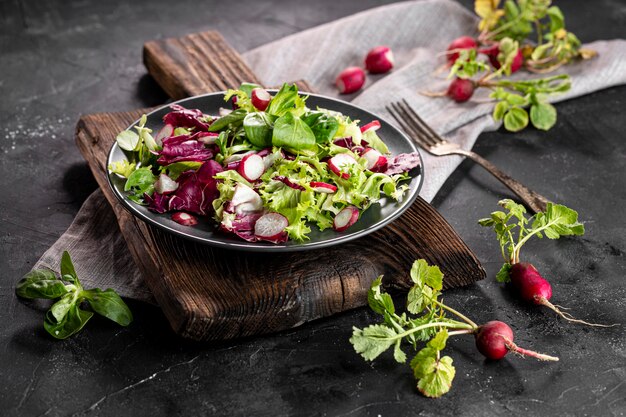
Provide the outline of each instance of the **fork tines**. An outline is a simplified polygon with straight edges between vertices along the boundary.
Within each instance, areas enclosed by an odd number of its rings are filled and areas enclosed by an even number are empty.
[[[408,133],[424,148],[429,148],[445,141],[428,125],[427,125],[409,105],[405,98],[400,101],[390,103],[386,108],[393,117],[401,126]]]

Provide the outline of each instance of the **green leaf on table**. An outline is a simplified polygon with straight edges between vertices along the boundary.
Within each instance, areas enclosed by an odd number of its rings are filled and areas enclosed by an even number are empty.
[[[67,314],[70,309],[77,301],[74,293],[68,293],[55,303],[51,307],[46,314],[46,318],[51,322],[61,322]]]
[[[386,293],[381,293],[382,280],[383,276],[382,275],[375,279],[372,283],[370,288],[368,292],[368,303],[371,309],[375,312],[379,314],[383,314],[384,312],[388,312],[392,315],[395,311],[395,307],[392,299],[390,295]]]
[[[548,130],[554,126],[556,122],[557,118],[557,112],[555,108],[550,103],[544,102],[539,102],[530,106],[530,119],[534,127],[541,130]]]
[[[361,330],[353,326],[353,333],[350,341],[356,352],[362,356],[366,360],[372,361],[382,353],[390,348],[396,341],[398,339],[396,331],[388,326],[379,324],[371,325]]]
[[[494,110],[492,116],[495,121],[501,121],[506,113],[510,107],[509,103],[506,101],[500,101],[495,105]]]
[[[549,203],[548,204],[545,212],[540,212],[535,215],[532,226],[533,232],[539,229],[550,239],[557,239],[561,236],[574,235],[584,235],[584,225],[578,222],[578,213],[574,210],[562,205]]]
[[[58,320],[51,313],[47,314],[44,323],[44,327],[49,334],[58,339],[65,339],[81,330],[93,315],[92,312],[81,310],[76,303],[70,304],[70,306],[65,315]]]
[[[411,278],[414,283],[420,285],[427,285],[437,291],[442,289],[443,283],[443,274],[438,266],[430,266],[423,258],[413,263],[410,273]]]
[[[445,348],[448,335],[447,329],[442,329],[428,342],[426,347],[419,351],[410,364],[416,379],[418,379],[418,390],[428,397],[436,398],[446,393],[450,390],[455,374],[455,369],[452,364],[452,359],[448,356],[439,358],[439,352]]]
[[[529,119],[528,114],[524,109],[520,107],[514,106],[509,109],[504,116],[504,126],[506,130],[513,132],[517,132],[525,128],[528,124]]]
[[[74,283],[79,284],[79,280],[75,271],[74,265],[68,252],[64,251],[62,255],[60,269],[61,274],[63,278],[67,280],[66,277],[67,276],[71,277],[70,282]]]
[[[16,294],[21,297],[31,299],[37,298],[52,299],[58,298],[68,293],[68,290],[63,282],[57,278],[56,274],[52,271],[47,269],[40,269],[38,270],[34,270],[26,274],[16,285]]]
[[[395,344],[394,347],[394,359],[399,363],[405,363],[407,358],[405,352],[401,349],[401,345],[402,339],[398,339]]]
[[[81,296],[84,296],[93,310],[97,313],[123,326],[127,326],[132,322],[133,318],[131,311],[122,299],[114,290],[110,289],[103,291],[97,288],[82,291]]]
[[[504,263],[500,270],[496,275],[496,281],[501,283],[505,283],[510,282],[510,273],[512,266],[510,263]]]

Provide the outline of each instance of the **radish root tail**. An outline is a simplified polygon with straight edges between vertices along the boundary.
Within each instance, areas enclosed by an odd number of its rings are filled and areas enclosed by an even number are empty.
[[[539,300],[541,304],[549,308],[555,312],[561,317],[566,320],[571,322],[576,323],[582,324],[594,327],[612,327],[620,325],[616,324],[607,325],[605,324],[591,323],[583,320],[577,319],[567,312],[561,311],[565,308],[555,305],[546,299],[540,296]]]
[[[519,355],[523,357],[526,356],[532,357],[542,361],[559,361],[559,358],[552,356],[525,349],[518,346],[511,340],[504,336],[505,335],[500,335],[503,339],[508,350]]]

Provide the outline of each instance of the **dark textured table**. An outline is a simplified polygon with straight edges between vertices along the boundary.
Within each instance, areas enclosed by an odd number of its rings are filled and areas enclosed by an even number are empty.
[[[0,341],[0,414],[5,415],[216,415],[239,416],[275,415],[388,416],[419,415],[564,415],[617,416],[626,414],[625,261],[626,152],[625,129],[626,87],[613,88],[557,105],[558,123],[548,134],[531,129],[515,135],[500,131],[480,136],[475,150],[544,195],[579,210],[588,230],[584,237],[530,243],[524,254],[553,281],[556,303],[572,307],[573,314],[594,321],[622,323],[620,327],[597,329],[565,323],[548,310],[530,307],[513,299],[492,279],[501,263],[497,241],[475,221],[492,211],[507,191],[477,166],[465,161],[433,201],[482,261],[490,278],[473,286],[445,293],[446,302],[464,309],[478,322],[497,318],[509,322],[517,333],[517,342],[561,357],[561,362],[546,364],[510,356],[497,363],[487,362],[474,348],[472,338],[456,338],[447,350],[454,360],[458,373],[451,393],[436,401],[418,395],[410,369],[385,356],[369,364],[356,355],[348,341],[352,325],[365,326],[376,318],[365,308],[306,325],[282,334],[210,345],[191,343],[174,336],[159,308],[130,301],[136,322],[124,329],[102,319],[94,318],[80,335],[63,342],[52,340],[41,327],[46,303],[23,303],[14,296],[14,284],[65,230],[88,195],[97,186],[74,144],[73,127],[80,113],[123,110],[161,104],[168,98],[147,74],[141,62],[141,45],[147,40],[212,29],[219,30],[239,52],[281,37],[382,3],[375,1],[317,1],[299,5],[288,1],[195,2],[186,0],[125,2],[5,0],[0,3],[0,268]],[[559,1],[569,27],[584,41],[626,37],[626,5],[622,0],[585,1]]]

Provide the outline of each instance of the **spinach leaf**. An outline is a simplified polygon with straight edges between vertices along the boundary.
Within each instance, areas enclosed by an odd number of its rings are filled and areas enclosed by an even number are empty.
[[[310,127],[315,137],[317,143],[324,143],[332,141],[339,127],[339,123],[337,118],[322,112],[310,112],[303,117],[303,121]]]
[[[301,115],[305,109],[305,100],[298,94],[298,90],[295,84],[290,85],[284,84],[279,91],[272,99],[266,111],[268,114],[280,117],[291,111],[295,112],[297,115]]]
[[[67,276],[71,277],[71,279],[65,279],[73,283],[79,283],[79,282],[73,263],[69,254],[67,251],[64,251],[62,255],[60,268],[62,277],[65,278]]]
[[[209,130],[211,132],[217,132],[229,127],[233,128],[237,127],[241,125],[247,113],[245,109],[237,109],[226,115],[218,119],[210,125]]]
[[[16,286],[16,292],[18,296],[30,299],[36,298],[55,299],[68,293],[65,284],[57,278],[54,272],[50,270],[43,269],[41,270],[34,270],[27,274],[20,280]]]
[[[294,151],[304,150],[310,150],[315,148],[316,144],[316,140],[315,136],[307,124],[303,120],[289,112],[277,119],[274,125],[274,129],[272,139],[273,146],[284,147]]]
[[[275,117],[267,115],[265,112],[254,112],[246,115],[243,124],[247,139],[254,145],[260,147],[267,147],[272,145],[272,138],[273,120]]]
[[[139,204],[145,204],[143,197],[144,193],[150,195],[154,192],[154,184],[157,178],[152,172],[150,167],[144,167],[135,170],[128,178],[125,184],[124,190],[129,193],[128,198]]]
[[[44,327],[49,334],[58,339],[65,339],[80,331],[93,315],[93,313],[79,309],[78,304],[74,303],[70,307],[65,315],[59,321],[55,321],[47,314],[44,323]]]
[[[110,289],[103,291],[97,288],[83,291],[81,295],[85,297],[92,309],[97,313],[123,326],[127,326],[132,322],[133,318],[131,311],[118,294],[114,290]]]

